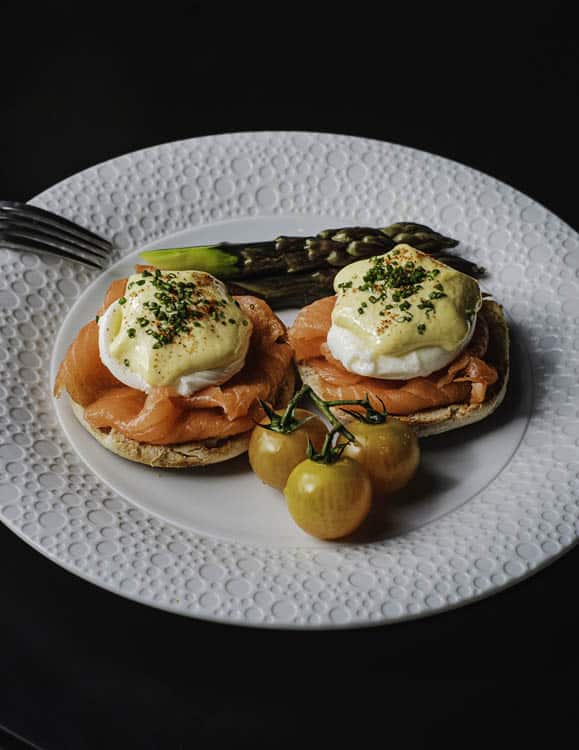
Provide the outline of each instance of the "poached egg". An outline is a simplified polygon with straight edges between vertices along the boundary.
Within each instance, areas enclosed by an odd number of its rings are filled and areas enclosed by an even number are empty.
[[[474,279],[407,245],[398,245],[395,249],[384,255],[356,262],[345,267],[335,276],[334,287],[337,297],[327,338],[327,344],[333,356],[350,372],[373,378],[401,380],[427,376],[451,363],[471,340],[482,301],[479,285]]]
[[[109,306],[99,320],[99,353],[102,362],[121,383],[146,393],[156,386],[168,386],[177,396],[188,396],[208,386],[226,382],[244,366],[252,331],[252,323],[243,313],[223,283],[210,274],[196,271],[145,271],[129,276],[125,295]]]

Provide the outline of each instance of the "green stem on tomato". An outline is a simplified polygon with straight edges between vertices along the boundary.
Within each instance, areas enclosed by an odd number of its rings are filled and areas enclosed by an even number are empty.
[[[289,428],[294,418],[294,412],[300,400],[307,394],[311,387],[303,385],[294,395],[288,404],[284,413],[281,417],[279,425],[282,432]]]
[[[380,424],[386,422],[387,413],[382,401],[377,397],[383,407],[383,411],[380,412],[373,408],[370,402],[368,393],[364,399],[334,400],[323,400],[310,389],[309,394],[316,405],[329,420],[333,426],[341,425],[342,434],[350,441],[355,439],[331,411],[331,407],[356,406],[362,406],[366,411],[365,415],[359,414],[355,412],[343,409],[347,414],[370,424]]]
[[[324,464],[331,464],[335,462],[340,458],[347,443],[339,443],[333,445],[334,436],[338,433],[343,434],[344,430],[343,425],[340,423],[327,432],[324,441],[322,449],[319,453],[316,453],[313,445],[308,438],[307,458],[313,461]]]
[[[330,431],[326,433],[321,453],[321,456],[326,457],[329,455],[334,434],[334,431]]]
[[[380,424],[386,421],[387,413],[382,401],[377,397],[383,408],[382,413],[372,407],[367,393],[365,399],[324,400],[308,385],[302,385],[289,402],[283,414],[279,415],[265,402],[259,399],[259,403],[269,418],[270,424],[260,424],[261,427],[277,432],[288,434],[296,430],[314,417],[310,416],[298,421],[294,416],[295,410],[302,398],[309,396],[317,407],[330,423],[332,428],[329,435],[332,439],[336,433],[340,433],[350,442],[355,441],[355,437],[335,415],[331,410],[332,407],[355,406],[362,406],[366,411],[366,415],[344,409],[343,411],[359,420],[372,424]]]
[[[308,386],[305,386],[310,390],[306,391],[317,407],[324,415],[328,420],[332,426],[334,432],[341,432],[348,441],[355,441],[354,435],[347,430],[347,429],[331,411],[330,406],[335,405],[329,401],[325,401],[319,396]]]
[[[379,401],[382,406],[382,411],[379,411],[373,407],[369,399],[369,395],[368,392],[363,400],[338,400],[326,403],[331,406],[339,406],[354,405],[363,407],[365,410],[365,414],[345,409],[341,410],[359,421],[375,425],[382,424],[386,421],[388,414],[384,402],[377,395],[373,396]]]
[[[259,404],[269,419],[269,424],[258,424],[259,427],[283,434],[289,434],[295,431],[314,418],[313,414],[302,419],[296,419],[294,413],[297,406],[300,400],[308,391],[309,386],[303,386],[293,397],[288,404],[283,414],[279,414],[265,401],[258,399]]]

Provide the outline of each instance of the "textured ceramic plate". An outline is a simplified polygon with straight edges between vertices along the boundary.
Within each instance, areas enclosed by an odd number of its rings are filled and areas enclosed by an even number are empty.
[[[100,276],[64,262],[0,250],[0,517],[11,529],[53,561],[99,585],[149,605],[200,618],[258,626],[312,628],[380,624],[426,615],[468,602],[520,580],[573,545],[579,528],[579,336],[579,236],[533,200],[481,173],[442,158],[383,142],[326,134],[262,132],[213,136],[163,145],[114,159],[69,178],[33,200],[114,240],[116,265]],[[484,423],[424,441],[421,473],[385,519],[377,517],[371,534],[346,544],[318,542],[302,533],[291,521],[280,495],[261,485],[249,471],[244,457],[214,467],[186,472],[164,472],[128,463],[104,450],[76,423],[66,398],[54,404],[49,391],[54,368],[80,325],[92,317],[111,278],[128,273],[138,248],[222,240],[265,239],[281,233],[309,233],[328,226],[353,224],[384,225],[399,220],[420,221],[461,240],[463,254],[491,269],[485,285],[508,309],[513,339],[512,379],[504,405]],[[296,311],[286,310],[281,317],[290,322]]]

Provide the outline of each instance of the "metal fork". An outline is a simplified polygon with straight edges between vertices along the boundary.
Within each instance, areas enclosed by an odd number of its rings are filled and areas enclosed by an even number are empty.
[[[0,248],[55,256],[78,262],[93,268],[103,269],[113,249],[112,243],[87,229],[49,211],[24,203],[9,201],[0,201]]]

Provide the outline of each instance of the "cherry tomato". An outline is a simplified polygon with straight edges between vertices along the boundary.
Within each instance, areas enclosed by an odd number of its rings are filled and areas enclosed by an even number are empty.
[[[250,465],[255,473],[263,482],[282,491],[293,468],[305,459],[307,450],[308,438],[312,443],[316,451],[321,450],[327,430],[322,421],[307,410],[301,409],[295,409],[294,416],[296,420],[302,420],[310,416],[314,417],[294,431],[286,434],[258,426],[253,430],[250,440],[248,452]],[[270,422],[266,417],[261,424],[266,424]],[[284,414],[284,409],[276,411],[280,415]]]
[[[396,418],[388,417],[383,424],[369,424],[357,421],[348,424],[349,431],[354,435],[356,442],[349,442],[342,454],[359,462],[367,471],[371,479],[375,498],[380,498],[397,491],[405,486],[415,474],[420,458],[420,450],[417,438],[411,427]]]
[[[370,511],[372,496],[372,486],[368,474],[361,464],[349,458],[342,458],[332,463],[323,463],[307,459],[296,466],[290,474],[284,491],[290,513],[296,523],[309,534],[320,539],[335,539],[348,535],[360,526]]]

